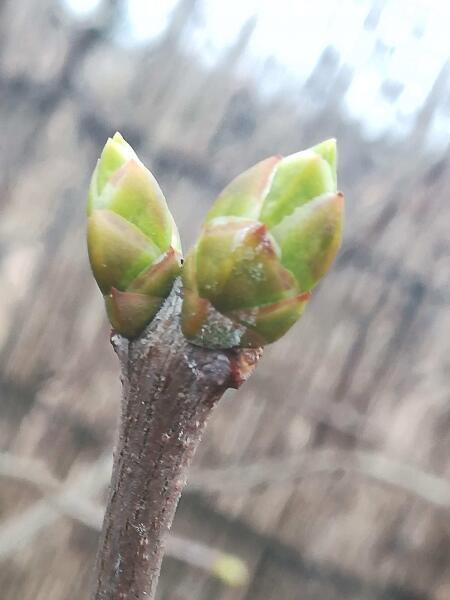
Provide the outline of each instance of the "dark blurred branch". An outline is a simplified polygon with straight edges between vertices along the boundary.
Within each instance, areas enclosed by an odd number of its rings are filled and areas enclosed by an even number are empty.
[[[123,398],[120,434],[115,454],[111,487],[97,558],[95,600],[115,600],[130,598],[150,600],[154,597],[167,537],[181,492],[185,484],[188,468],[212,409],[228,387],[238,387],[252,371],[260,355],[260,350],[233,352],[212,351],[193,346],[186,341],[179,327],[181,304],[180,285],[178,281],[160,311],[141,337],[131,342],[115,334],[112,340],[122,368]]]

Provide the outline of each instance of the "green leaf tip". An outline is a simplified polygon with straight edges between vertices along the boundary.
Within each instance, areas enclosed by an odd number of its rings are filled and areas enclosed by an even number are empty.
[[[174,281],[181,271],[181,247],[179,235],[163,194],[156,180],[119,132],[107,140],[93,173],[89,189],[87,208],[88,219],[87,226],[88,253],[93,274],[104,296],[107,313],[115,330],[129,338],[137,336],[152,319],[171,290]]]
[[[312,147],[312,150],[321,156],[325,160],[327,161],[331,169],[335,182],[337,178],[337,146],[335,138],[331,138]]]
[[[341,245],[343,220],[343,194],[337,191],[336,176],[336,140],[330,139],[286,157],[275,156],[262,161],[236,177],[220,194],[208,213],[199,238],[189,253],[183,271],[184,295],[182,318],[182,329],[187,338],[194,343],[209,348],[254,347],[272,343],[286,333],[302,314],[310,297],[310,292],[329,269]]]

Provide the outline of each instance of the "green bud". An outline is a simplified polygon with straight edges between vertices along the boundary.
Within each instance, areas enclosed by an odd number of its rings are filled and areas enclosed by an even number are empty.
[[[300,317],[310,297],[310,291],[331,266],[341,244],[343,209],[343,195],[336,190],[336,140],[328,140],[309,149],[284,158],[274,157],[264,160],[235,178],[221,193],[209,211],[199,239],[188,255],[183,275],[185,293],[182,318],[183,333],[193,342],[207,347],[258,346],[273,342],[284,334]]]
[[[94,276],[104,296],[107,312],[113,327],[120,333],[128,337],[136,337],[152,319],[171,290],[174,280],[181,270],[181,245],[177,229],[158,183],[120,134],[116,134],[107,141],[93,174],[89,190],[87,211],[88,215],[87,237],[90,262]]]

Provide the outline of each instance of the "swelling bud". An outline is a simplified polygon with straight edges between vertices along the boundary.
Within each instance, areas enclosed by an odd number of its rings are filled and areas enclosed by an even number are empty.
[[[117,132],[105,145],[92,176],[89,189],[87,211],[88,216],[87,231],[88,253],[93,274],[104,297],[107,313],[113,328],[130,339],[138,335],[152,319],[171,290],[174,281],[181,269],[181,245],[177,229],[162,192],[155,178],[139,159],[134,150]]]
[[[284,158],[272,157],[262,161],[238,176],[222,191],[208,213],[198,241],[188,254],[183,272],[184,294],[182,317],[182,331],[193,343],[210,348],[251,347],[261,346],[275,341],[287,332],[303,313],[313,288],[329,269],[341,245],[343,214],[343,195],[336,189],[336,140],[328,140],[309,149]]]

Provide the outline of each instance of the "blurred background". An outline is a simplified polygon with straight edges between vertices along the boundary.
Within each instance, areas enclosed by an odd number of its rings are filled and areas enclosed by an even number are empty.
[[[85,243],[85,198],[90,174],[106,138],[118,129],[133,144],[161,184],[182,233],[185,249],[195,240],[201,218],[220,189],[235,175],[267,155],[293,152],[332,136],[338,137],[340,185],[347,198],[345,243],[335,266],[317,290],[303,319],[283,340],[268,348],[253,378],[240,391],[227,394],[213,415],[177,514],[158,593],[162,600],[450,600],[450,313],[449,309],[450,143],[450,4],[444,1],[358,0],[242,0],[225,3],[218,0],[0,0],[0,596],[2,600],[77,600],[88,598],[98,533],[108,481],[120,399],[118,364],[109,343],[109,330],[100,294],[89,271]]]

